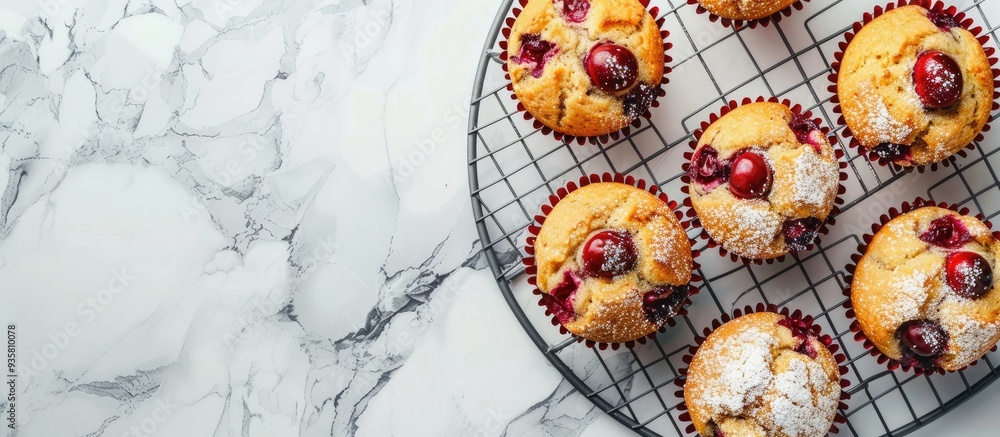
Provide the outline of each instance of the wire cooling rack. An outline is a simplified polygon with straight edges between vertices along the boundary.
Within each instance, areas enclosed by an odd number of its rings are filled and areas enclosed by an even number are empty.
[[[907,173],[875,165],[849,147],[836,120],[827,78],[836,48],[851,24],[882,3],[874,1],[811,0],[801,10],[766,27],[732,29],[711,21],[684,0],[654,0],[669,30],[673,71],[660,107],[625,138],[603,145],[569,145],[541,132],[523,118],[509,92],[499,56],[500,29],[511,15],[514,0],[505,0],[489,33],[475,80],[468,139],[470,189],[476,222],[487,260],[512,311],[536,346],[579,392],[618,421],[643,435],[684,435],[687,424],[679,419],[676,379],[687,347],[715,317],[761,301],[811,313],[847,356],[850,400],[839,435],[905,435],[948,412],[1000,377],[1000,353],[993,352],[965,371],[946,375],[914,376],[912,372],[888,371],[853,336],[844,307],[845,270],[863,235],[881,214],[919,196],[962,205],[991,219],[1000,214],[1000,182],[994,169],[1000,162],[994,133],[951,166],[924,173]],[[525,230],[544,201],[567,182],[592,173],[622,172],[659,185],[672,199],[680,201],[682,154],[700,123],[730,100],[776,96],[804,106],[836,132],[849,165],[842,213],[815,250],[771,265],[746,266],[732,262],[699,240],[701,275],[705,280],[686,317],[648,343],[631,348],[597,350],[576,342],[553,326],[527,284],[522,263]],[[1000,1],[952,1],[972,18],[992,36],[989,45],[996,46]]]

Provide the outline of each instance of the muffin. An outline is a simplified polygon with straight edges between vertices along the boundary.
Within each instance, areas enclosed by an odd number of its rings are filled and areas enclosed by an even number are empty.
[[[636,0],[530,0],[512,26],[507,49],[507,67],[515,95],[530,114],[544,125],[560,133],[580,137],[596,137],[618,131],[626,127],[636,118],[645,114],[657,96],[665,68],[664,42],[654,17]]]
[[[833,209],[839,187],[839,162],[829,140],[812,119],[794,113],[783,103],[758,102],[743,105],[731,110],[709,126],[699,138],[687,169],[688,189],[691,204],[707,234],[729,252],[750,260],[765,260],[808,249]]]
[[[832,353],[817,337],[809,325],[799,320],[773,312],[755,312],[729,321],[712,332],[699,347],[690,364],[684,385],[684,400],[696,431],[703,436],[793,436],[797,437],[826,436],[836,415],[841,394],[840,369]]]
[[[1000,340],[1000,292],[992,272],[996,265],[1000,245],[985,224],[974,218],[938,206],[925,206],[893,218],[878,231],[857,264],[850,290],[851,303],[860,329],[881,353],[905,366],[927,371],[939,369],[950,371],[959,370],[981,357]]]
[[[592,342],[614,344],[635,340],[655,332],[680,311],[688,296],[694,263],[689,238],[671,208],[656,196],[633,186],[616,182],[598,182],[581,187],[560,200],[547,215],[534,243],[535,262],[537,266],[536,284],[543,295],[542,302],[569,332]]]
[[[699,3],[709,12],[720,17],[736,20],[752,20],[764,18],[774,14],[790,6],[798,0],[698,0]]]
[[[982,130],[989,119],[994,89],[990,63],[978,39],[945,11],[929,11],[921,6],[909,5],[890,10],[865,25],[853,38],[843,54],[837,78],[837,93],[844,121],[861,147],[874,153],[878,158],[904,167],[921,166],[941,162],[970,144]]]

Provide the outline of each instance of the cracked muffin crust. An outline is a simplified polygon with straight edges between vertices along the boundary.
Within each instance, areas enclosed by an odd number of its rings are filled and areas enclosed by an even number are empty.
[[[696,431],[703,436],[784,436],[809,437],[826,435],[834,421],[841,393],[841,382],[839,366],[831,352],[816,336],[809,326],[801,321],[773,312],[756,312],[733,319],[712,332],[700,346],[691,361],[684,386],[684,399]]]
[[[534,244],[538,289],[544,293],[542,302],[568,331],[587,340],[611,344],[632,341],[655,332],[680,310],[688,296],[694,263],[690,242],[680,222],[667,204],[649,192],[624,183],[603,182],[589,184],[568,194],[547,214]]]
[[[843,117],[851,133],[866,150],[873,151],[880,158],[902,166],[921,166],[940,162],[961,150],[973,141],[988,121],[994,92],[993,77],[986,53],[974,35],[959,25],[954,18],[943,11],[929,11],[921,6],[909,5],[887,11],[859,30],[844,52],[837,79],[837,92]]]
[[[515,95],[527,111],[544,125],[558,132],[579,137],[596,137],[621,130],[647,111],[657,95],[664,72],[664,43],[654,17],[636,0],[530,0],[512,26],[507,52],[507,65]]]
[[[784,103],[758,102],[743,105],[730,111],[709,126],[699,139],[688,169],[690,202],[705,230],[711,238],[736,255],[753,260],[764,260],[806,249],[814,240],[819,230],[832,211],[839,187],[839,163],[831,144],[813,120],[794,114]]]
[[[861,330],[881,353],[905,366],[932,371],[940,368],[949,371],[958,370],[979,359],[1000,340],[1000,294],[993,273],[1000,250],[1000,244],[985,225],[977,219],[938,206],[925,206],[894,218],[879,230],[858,262],[851,286],[851,303]]]
[[[698,0],[701,5],[712,14],[725,18],[736,20],[753,20],[763,18],[774,14],[791,5],[798,0]]]

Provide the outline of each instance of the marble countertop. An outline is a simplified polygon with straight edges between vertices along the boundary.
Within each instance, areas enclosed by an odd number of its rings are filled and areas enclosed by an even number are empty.
[[[617,435],[629,432],[574,390],[535,348],[508,309],[481,254],[468,196],[466,136],[472,81],[485,37],[500,1],[316,0],[40,0],[0,5],[0,168],[0,266],[0,322],[17,337],[16,432],[5,433],[25,437],[156,435],[168,436]],[[931,436],[957,429],[970,433],[992,429],[989,406],[1000,400],[1000,384],[914,435]]]

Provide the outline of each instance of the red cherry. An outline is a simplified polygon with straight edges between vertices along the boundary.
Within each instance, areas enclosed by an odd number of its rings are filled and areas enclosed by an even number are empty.
[[[910,146],[886,142],[888,143],[882,143],[874,147],[873,150],[879,158],[889,160],[895,162],[905,162],[909,160],[911,156]]]
[[[978,299],[984,297],[993,287],[993,276],[991,267],[984,257],[972,252],[956,252],[948,255],[946,259],[946,275],[949,286],[959,295],[971,299]]]
[[[687,297],[686,287],[677,287],[669,285],[655,288],[654,290],[646,293],[643,298],[643,308],[648,321],[656,325],[661,325],[677,314]]]
[[[513,61],[519,64],[525,64],[530,70],[532,76],[538,78],[542,76],[545,64],[554,56],[558,53],[557,47],[552,43],[541,39],[540,35],[536,34],[527,34],[520,37],[521,45],[517,56],[513,57]]]
[[[582,281],[580,277],[573,271],[568,270],[564,272],[563,281],[557,285],[546,295],[542,297],[541,301],[554,316],[563,324],[567,323],[576,317],[574,306],[575,295]]]
[[[796,136],[797,141],[801,144],[807,144],[812,145],[816,153],[822,153],[822,146],[827,140],[817,125],[813,120],[798,114],[795,114],[789,126]]]
[[[913,70],[913,79],[917,94],[924,106],[931,108],[945,108],[954,105],[958,100],[961,94],[963,86],[963,77],[961,69],[955,61],[949,56],[937,51],[929,51],[919,55]]]
[[[606,278],[611,278],[628,272],[635,268],[637,260],[637,253],[634,243],[630,234],[626,232],[606,230],[596,233],[584,244],[582,252],[582,263],[585,271],[594,276]]]
[[[747,151],[740,153],[732,163],[729,188],[732,193],[739,198],[746,199],[762,198],[767,196],[771,190],[772,178],[772,170],[763,156],[755,152]]]
[[[803,354],[812,359],[817,358],[817,351],[813,345],[812,341],[816,336],[812,329],[811,325],[800,319],[794,319],[790,317],[786,317],[779,321],[778,325],[788,328],[792,332],[792,336],[799,342],[794,349],[795,352]]]
[[[942,11],[930,10],[927,15],[927,18],[943,31],[949,31],[951,28],[960,26],[955,17]]]
[[[948,339],[948,335],[938,323],[931,321],[912,321],[903,324],[899,329],[899,336],[904,346],[913,353],[921,357],[932,358],[941,356],[947,347]]]
[[[703,189],[710,190],[725,182],[729,177],[730,168],[729,163],[719,159],[717,150],[710,146],[704,146],[696,151],[689,166],[688,173],[692,180],[703,186]]]
[[[655,99],[658,89],[643,82],[640,82],[622,97],[623,112],[628,116],[632,118],[636,118],[644,114],[651,106]]]
[[[626,48],[616,44],[606,43],[593,47],[586,59],[586,69],[594,85],[608,93],[618,93],[632,87],[638,78],[638,63],[633,53]]]
[[[972,239],[965,225],[955,217],[951,215],[947,215],[932,221],[927,231],[919,236],[922,241],[949,249],[956,249],[961,247]]]
[[[788,246],[789,252],[797,252],[807,250],[809,245],[813,243],[823,222],[816,218],[812,217],[790,220],[784,222],[782,231],[785,236],[785,242]]]
[[[777,324],[790,330],[793,337],[803,339],[815,336],[812,327],[813,326],[800,319],[789,317],[785,317],[778,321]]]
[[[563,0],[563,15],[566,20],[570,22],[577,23],[583,22],[585,20],[590,7],[590,2],[586,0]]]

